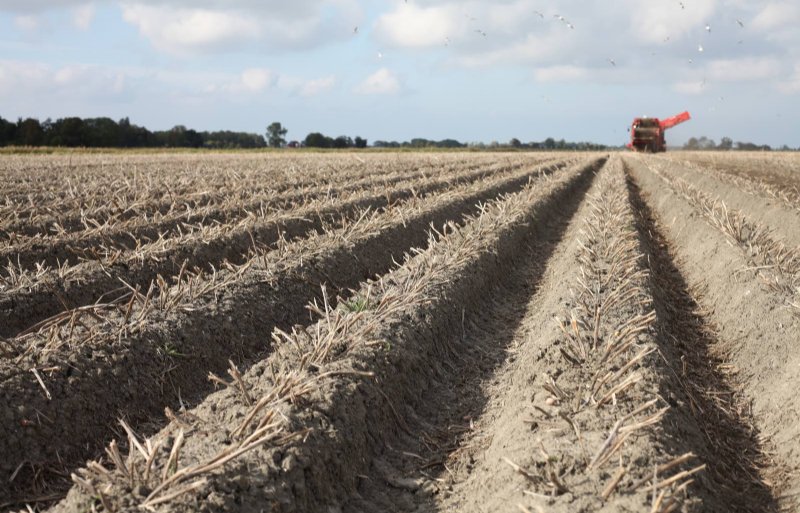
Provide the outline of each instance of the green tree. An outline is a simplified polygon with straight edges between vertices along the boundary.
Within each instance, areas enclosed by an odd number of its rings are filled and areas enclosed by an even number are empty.
[[[267,141],[269,146],[275,148],[279,148],[286,144],[285,136],[289,130],[281,126],[283,125],[279,122],[272,122],[267,128]]]
[[[37,146],[43,144],[44,132],[39,121],[33,118],[28,118],[23,121],[20,117],[17,123],[16,130],[16,144],[27,146]]]
[[[312,148],[328,148],[332,147],[333,143],[332,139],[318,132],[309,133],[305,139],[305,146]]]

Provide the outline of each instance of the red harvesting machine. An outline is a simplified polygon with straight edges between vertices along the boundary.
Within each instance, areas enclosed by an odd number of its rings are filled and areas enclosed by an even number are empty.
[[[664,136],[664,132],[668,129],[691,119],[690,115],[688,111],[684,112],[675,116],[661,120],[657,118],[651,118],[647,117],[635,118],[630,129],[631,139],[627,147],[635,151],[648,152],[662,152],[666,151],[666,144]]]

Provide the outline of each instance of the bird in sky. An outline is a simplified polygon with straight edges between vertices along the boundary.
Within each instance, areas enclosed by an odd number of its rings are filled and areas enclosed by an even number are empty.
[[[544,14],[538,11],[534,10],[533,12],[541,18],[543,19],[544,18]]]
[[[358,32],[358,26],[355,26],[353,30],[353,34],[357,34]]]
[[[566,21],[566,26],[571,29],[572,29],[576,28],[571,23],[567,22]]]
[[[704,50],[704,48],[701,43],[700,45],[699,43],[698,48],[698,52],[703,52]]]
[[[487,36],[486,32],[482,31],[484,30],[476,29],[475,32],[480,34],[481,35],[485,37]]]
[[[706,31],[710,33],[711,32],[711,28],[710,24],[706,24],[705,29]]]
[[[449,37],[445,37],[445,41],[444,45],[446,46],[450,46],[449,45],[451,41]]]
[[[744,28],[744,22],[743,24],[742,20],[738,19],[736,21],[738,25],[742,28]]]
[[[611,65],[615,67],[616,65],[615,59],[609,58],[607,60]]]
[[[678,2],[681,8],[681,9],[685,9],[685,6],[683,2]]]

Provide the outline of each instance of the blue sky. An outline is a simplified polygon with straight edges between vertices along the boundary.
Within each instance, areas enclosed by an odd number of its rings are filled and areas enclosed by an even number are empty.
[[[673,129],[667,137],[673,145],[700,136],[800,147],[800,27],[800,2],[725,0],[608,0],[604,2],[523,0],[480,1],[422,0],[198,0],[132,1],[39,0],[0,0],[0,116],[5,118],[82,116],[130,117],[132,122],[160,130],[179,124],[202,130],[223,129],[263,132],[269,122],[280,121],[289,129],[289,139],[302,139],[310,131],[388,140],[457,138],[462,141],[537,141],[549,137],[623,145],[631,118],[641,115],[664,117],[689,109],[694,120]]]

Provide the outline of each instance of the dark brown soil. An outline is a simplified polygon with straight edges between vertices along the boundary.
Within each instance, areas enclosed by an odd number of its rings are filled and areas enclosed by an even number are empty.
[[[74,487],[51,511],[276,512],[612,512],[780,512],[800,509],[800,415],[798,334],[800,330],[800,296],[785,285],[800,283],[795,264],[797,212],[787,200],[728,177],[736,176],[776,185],[786,173],[754,172],[746,167],[766,159],[681,154],[702,167],[683,166],[670,154],[613,156],[549,174],[524,169],[459,189],[440,179],[423,201],[385,199],[386,210],[362,225],[345,216],[338,230],[320,235],[312,215],[298,221],[296,241],[281,242],[245,267],[223,269],[216,279],[237,278],[179,308],[149,311],[138,327],[111,308],[59,326],[66,344],[46,355],[47,331],[0,344],[0,472],[13,477],[10,487],[0,483],[0,510],[27,502],[44,509],[68,487],[68,472],[75,472]],[[257,424],[270,435],[223,464],[202,465],[241,445]],[[209,370],[229,381],[229,358],[242,372],[219,391],[206,378]],[[117,426],[120,416],[140,435],[145,448],[127,447],[130,438]],[[216,246],[197,256],[206,264],[226,249]],[[761,224],[771,229],[765,238],[750,237]],[[20,357],[19,343],[31,344],[34,351]],[[78,469],[83,458],[99,459]],[[620,352],[607,351],[627,340]],[[333,311],[315,305],[339,304]]]
[[[704,322],[713,329],[710,334],[714,341],[709,349],[711,361],[723,361],[709,370],[709,362],[701,376],[712,370],[728,375],[721,385],[727,384],[732,396],[717,404],[723,411],[711,411],[725,419],[725,408],[742,408],[745,428],[749,422],[756,428],[749,438],[755,438],[765,455],[769,467],[758,473],[760,477],[746,489],[759,486],[759,481],[769,485],[781,508],[791,510],[796,507],[800,481],[796,470],[800,467],[800,455],[795,447],[800,435],[800,424],[797,420],[800,409],[800,398],[796,393],[798,382],[796,369],[800,366],[800,354],[796,351],[800,322],[782,300],[751,269],[743,249],[731,244],[725,236],[707,223],[688,203],[664,186],[660,180],[640,165],[631,162],[631,172],[659,223],[693,299],[697,303]],[[738,476],[752,474],[766,463],[754,451],[753,443],[745,443],[744,466]],[[724,455],[746,440],[734,438],[724,443],[718,441],[720,454]],[[733,479],[723,474],[722,478]]]
[[[281,194],[270,190],[266,196],[241,202],[232,208],[219,208],[186,215],[175,215],[160,219],[143,222],[140,217],[131,217],[133,223],[118,222],[118,225],[97,233],[74,230],[64,235],[33,238],[17,242],[12,246],[0,249],[0,262],[11,261],[23,269],[33,269],[38,264],[54,267],[67,262],[74,264],[82,260],[95,258],[91,252],[102,245],[112,250],[128,251],[161,238],[168,238],[186,230],[186,226],[198,225],[234,224],[255,212],[287,212],[317,198],[336,198],[343,194],[364,191],[366,195],[379,189],[397,190],[402,199],[403,183],[413,183],[413,187],[420,187],[420,178],[427,178],[425,173],[410,173],[389,178],[369,177],[363,182],[354,181],[350,183],[321,185],[306,191],[296,190]],[[485,177],[490,174],[499,174],[519,168],[521,164],[506,169],[490,171],[486,168],[453,173],[453,183],[468,183]],[[191,209],[202,205],[192,205]]]
[[[513,324],[519,316],[505,293],[525,294],[535,282],[540,262],[529,262],[528,248],[544,236],[538,254],[546,257],[589,183],[594,169],[585,168],[555,192],[530,205],[525,217],[500,233],[492,234],[492,243],[476,254],[465,255],[456,268],[425,293],[428,300],[413,309],[400,311],[375,334],[380,343],[359,347],[326,365],[325,372],[350,369],[368,369],[376,375],[374,381],[344,376],[323,384],[292,415],[292,424],[315,428],[302,441],[282,449],[255,449],[213,475],[196,499],[185,496],[169,506],[173,511],[210,511],[235,509],[239,511],[340,511],[360,508],[406,510],[409,499],[422,505],[432,500],[430,494],[417,493],[421,487],[406,479],[393,477],[401,470],[379,460],[392,455],[391,444],[401,447],[403,434],[434,422],[443,428],[458,411],[436,411],[436,406],[446,407],[435,393],[470,382],[490,372],[508,338],[501,337],[496,348],[472,346],[481,329],[499,327],[498,319],[487,320],[492,311]],[[235,396],[222,392],[210,397],[195,411],[197,418],[236,423],[241,409]],[[184,456],[190,460],[218,447],[229,428],[204,423],[203,431],[192,434],[195,443],[185,445]],[[274,364],[281,368],[293,368],[286,354],[276,353],[270,361],[253,367],[245,379],[257,389],[270,385],[266,372]],[[58,508],[68,510],[84,500],[79,495],[73,495]],[[364,484],[364,476],[390,486],[381,491]],[[365,503],[358,501],[362,485]],[[401,280],[392,273],[384,280]],[[231,412],[219,417],[213,412]]]
[[[800,245],[800,203],[794,208],[789,208],[781,201],[776,198],[746,192],[735,185],[716,178],[710,174],[704,174],[688,167],[670,163],[666,168],[666,172],[671,175],[679,177],[724,202],[728,208],[746,212],[751,221],[768,226],[790,245]],[[658,165],[656,160],[652,165]]]
[[[675,262],[675,249],[664,235],[663,228],[642,196],[639,186],[628,176],[628,188],[651,273],[651,285],[657,317],[656,329],[663,362],[666,368],[662,378],[667,382],[665,387],[674,393],[668,400],[672,407],[665,418],[664,428],[679,450],[689,449],[708,465],[708,471],[699,476],[695,492],[703,498],[703,511],[731,512],[764,512],[777,511],[777,504],[761,472],[768,463],[758,432],[748,411],[745,397],[737,383],[724,371],[728,358],[707,315],[697,303],[693,293]]]
[[[286,330],[293,325],[310,323],[304,305],[313,300],[321,301],[319,284],[326,283],[331,294],[343,293],[363,280],[384,272],[410,248],[426,246],[428,225],[440,226],[447,221],[457,222],[463,214],[476,211],[475,204],[518,189],[539,171],[530,170],[471,193],[433,204],[424,214],[390,223],[379,232],[357,241],[343,241],[313,259],[302,259],[267,282],[256,272],[248,279],[241,279],[206,305],[199,304],[187,313],[176,312],[160,319],[152,318],[145,329],[114,341],[101,339],[66,352],[21,365],[5,362],[0,397],[11,414],[2,424],[13,433],[3,440],[3,452],[9,456],[0,467],[9,476],[23,463],[14,480],[30,497],[34,478],[51,469],[60,470],[95,454],[112,435],[115,418],[122,416],[136,426],[159,413],[167,405],[177,410],[183,403],[192,404],[204,396],[211,386],[206,379],[208,372],[223,374],[230,358],[244,367],[269,350],[269,334],[276,327]],[[46,399],[42,389],[27,368],[35,365],[40,368],[59,367],[43,377],[53,400]],[[300,241],[312,247],[318,245],[319,240]]]
[[[78,265],[66,281],[52,274],[33,289],[25,289],[5,294],[0,300],[0,336],[12,337],[65,310],[101,302],[110,302],[127,293],[128,289],[123,283],[145,291],[157,276],[168,278],[176,276],[184,266],[188,269],[200,268],[207,271],[219,268],[225,261],[240,265],[246,260],[254,244],[261,247],[273,247],[282,238],[290,241],[327,228],[336,228],[359,217],[365,209],[379,210],[414,197],[422,197],[448,189],[465,186],[485,178],[485,172],[481,170],[435,180],[413,181],[408,184],[359,196],[319,208],[308,206],[275,214],[248,226],[234,227],[211,240],[193,239],[164,251],[157,251],[149,258],[141,260],[127,258],[125,252],[115,264],[107,265],[100,260],[88,261]],[[40,259],[43,254],[53,255],[49,249],[45,253],[35,252],[34,260]],[[68,244],[62,247],[62,251],[72,251]],[[527,175],[528,171],[517,173]]]

